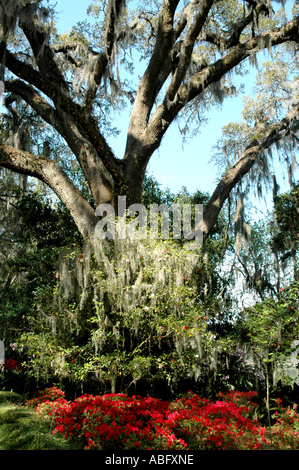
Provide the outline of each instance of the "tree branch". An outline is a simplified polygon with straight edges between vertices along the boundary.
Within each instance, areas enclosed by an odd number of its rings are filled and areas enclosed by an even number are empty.
[[[83,197],[78,189],[56,162],[41,156],[37,156],[25,151],[17,150],[10,146],[4,145],[0,145],[0,165],[13,171],[30,176],[35,177],[44,182],[53,190],[69,211],[82,236],[86,237],[93,234],[94,229],[98,220],[92,208],[85,198]]]
[[[192,55],[195,42],[199,35],[206,20],[210,10],[213,5],[214,1],[212,0],[206,0],[201,3],[198,11],[184,39],[183,40],[179,56],[179,60],[176,66],[176,69],[172,80],[166,92],[167,98],[168,100],[172,101],[178,89],[185,77],[188,66],[189,66]]]
[[[72,65],[77,68],[79,65],[77,61],[69,54],[69,51],[71,51],[75,49],[77,45],[78,44],[71,43],[73,44],[59,44],[52,46],[52,49],[55,54],[57,54],[62,53],[70,63]]]
[[[51,81],[46,82],[39,72],[21,61],[8,51],[6,52],[6,66],[13,73],[37,88],[43,93],[52,99],[56,106],[56,109],[49,105],[45,99],[31,86],[20,80],[8,82],[8,88],[21,97],[44,119],[56,129],[67,141],[72,149],[84,171],[90,166],[89,175],[93,178],[88,182],[92,181],[93,193],[96,203],[100,203],[99,197],[104,193],[100,187],[102,181],[109,182],[109,178],[107,174],[107,170],[114,176],[119,176],[120,165],[106,141],[100,132],[97,125],[91,115],[86,115],[80,105],[72,101],[70,97],[56,88]],[[89,162],[89,158],[90,152],[84,153],[85,157],[85,163],[79,158],[83,155],[79,152],[84,145],[89,138],[90,142],[96,150],[92,152],[92,161]],[[71,129],[77,128],[76,134],[71,135]],[[101,174],[101,178],[96,183],[95,178]],[[108,196],[105,190],[105,202]],[[72,120],[72,126],[70,126],[70,120]],[[77,140],[74,147],[75,137]],[[102,167],[104,162],[106,168]],[[80,131],[77,130],[81,127]]]
[[[263,0],[256,4],[254,10],[252,9],[249,14],[245,17],[235,26],[233,31],[230,37],[227,39],[226,44],[227,48],[232,47],[238,44],[239,44],[240,37],[245,28],[257,18],[263,12],[265,12],[265,1]]]
[[[106,54],[102,52],[97,55],[94,62],[93,71],[91,75],[90,84],[87,89],[85,93],[84,102],[84,107],[86,114],[90,114],[92,110],[92,106],[93,106],[97,91],[99,86],[108,64],[108,58]]]
[[[40,117],[45,121],[56,129],[60,134],[62,130],[59,121],[58,117],[57,112],[34,88],[27,84],[23,81],[19,79],[13,79],[15,80],[5,81],[5,87],[6,91],[14,94],[20,97],[35,110]]]
[[[5,59],[5,66],[15,75],[22,78],[36,87],[41,91],[49,96],[48,93],[48,88],[45,83],[40,73],[30,65],[20,60],[16,57],[6,48],[4,53]]]
[[[99,86],[109,62],[113,62],[113,58],[115,45],[119,39],[117,36],[117,27],[124,4],[124,0],[115,0],[110,3],[107,19],[107,25],[104,32],[105,42],[105,51],[94,55],[96,56],[91,77],[90,84],[85,94],[84,107],[87,114],[91,113],[93,103]]]
[[[200,2],[200,0],[191,0],[185,7],[181,14],[179,19],[174,28],[175,41],[179,38],[184,30],[188,23],[188,19],[192,16],[193,11],[197,8]]]
[[[154,135],[153,144],[157,149],[157,139],[159,143],[171,123],[185,106],[189,102],[198,96],[210,85],[218,81],[227,73],[247,58],[253,53],[256,53],[268,47],[278,45],[288,41],[293,41],[298,42],[299,38],[299,16],[279,29],[270,33],[264,33],[243,43],[229,49],[225,55],[215,62],[207,66],[192,76],[187,83],[180,86],[174,98],[171,102],[167,94],[164,100],[154,113],[144,133],[144,138],[149,142]]]
[[[248,144],[244,153],[232,167],[228,170],[220,181],[204,210],[203,219],[197,227],[195,227],[195,232],[202,231],[204,238],[208,235],[215,224],[218,216],[223,206],[231,191],[241,179],[244,175],[248,173],[254,164],[257,158],[260,154],[285,137],[290,131],[295,132],[299,130],[299,104],[292,109],[287,114],[281,121],[271,128],[257,129],[258,134],[254,140]]]
[[[212,83],[218,80],[228,72],[253,53],[256,53],[268,47],[278,45],[288,41],[293,41],[298,42],[299,38],[299,16],[276,31],[261,34],[260,36],[253,38],[242,44],[230,48],[226,55],[197,74],[193,75],[187,84],[181,87],[178,93],[180,100],[185,100],[190,101]]]
[[[173,24],[174,16],[179,0],[164,0],[159,15],[155,46],[148,66],[140,82],[137,92],[129,124],[127,144],[125,154],[126,159],[130,154],[130,148],[134,145],[145,128],[153,105],[157,94],[157,84],[160,84],[160,72],[164,65],[174,44],[174,37]]]
[[[12,80],[6,83],[6,90],[18,95],[38,113],[42,118],[46,122],[53,126],[66,141],[76,157],[85,175],[91,191],[95,204],[97,205],[103,202],[109,202],[111,199],[111,184],[107,170],[98,156],[97,152],[85,135],[84,131],[72,117],[60,110],[55,109],[34,89],[21,80]],[[106,155],[108,149],[103,149]]]
[[[45,79],[38,70],[35,69],[30,65],[23,62],[17,58],[10,52],[6,48],[5,55],[5,66],[15,75],[37,88],[54,102],[57,107],[62,107],[66,111],[78,116],[82,116],[83,112],[80,105],[72,101],[70,97],[59,88],[55,84],[52,80]]]
[[[58,89],[62,90],[66,93],[68,93],[68,86],[55,61],[55,55],[49,44],[49,33],[45,30],[45,26],[38,18],[36,12],[36,5],[30,4],[26,4],[20,16],[19,25],[23,31],[30,45],[34,55],[35,60],[41,75],[46,82],[51,81],[56,87]]]

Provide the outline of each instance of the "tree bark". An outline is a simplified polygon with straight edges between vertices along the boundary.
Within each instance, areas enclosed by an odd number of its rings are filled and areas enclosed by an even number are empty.
[[[88,201],[83,197],[78,189],[56,162],[41,156],[36,156],[24,151],[19,150],[7,145],[0,145],[0,165],[4,167],[22,174],[33,176],[46,183],[55,193],[64,204],[69,211],[78,229],[83,237],[93,237],[95,227],[98,221],[98,219]]]

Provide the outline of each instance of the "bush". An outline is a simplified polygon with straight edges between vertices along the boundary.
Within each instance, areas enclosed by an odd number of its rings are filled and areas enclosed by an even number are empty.
[[[34,407],[38,406],[40,404],[47,402],[59,402],[63,403],[66,402],[65,397],[65,393],[61,390],[55,387],[49,387],[51,388],[47,388],[41,392],[34,398],[28,401],[27,402],[27,406]]]
[[[223,400],[224,402],[229,403],[233,403],[241,407],[245,407],[248,409],[247,416],[252,419],[256,420],[258,416],[258,409],[259,405],[258,405],[257,401],[259,401],[258,397],[258,393],[254,391],[242,392],[236,391],[232,391],[225,394],[221,393],[219,394],[219,398]]]
[[[171,425],[175,432],[182,434],[190,450],[251,449],[258,450],[264,440],[264,428],[260,427],[256,420],[251,421],[248,417],[250,414],[250,407],[234,403],[228,396],[228,400],[218,401],[214,403],[207,400],[203,400],[194,394],[190,394],[182,399],[177,401],[177,407],[176,411],[168,416],[168,420],[172,421]]]
[[[37,404],[36,411],[41,415],[51,417],[55,427],[54,434],[61,434],[79,449],[116,450],[135,450],[139,449],[152,450],[255,450],[272,447],[280,449],[299,449],[298,433],[299,421],[297,409],[285,409],[280,405],[276,424],[272,429],[272,445],[269,430],[259,424],[255,417],[257,413],[257,402],[258,397],[256,392],[233,392],[220,396],[221,400],[213,402],[207,399],[203,399],[191,392],[171,402],[165,401],[150,397],[133,396],[129,397],[124,394],[89,395],[85,394],[71,402],[64,400],[62,391],[49,389],[34,400]],[[49,396],[54,399],[48,401]]]
[[[278,409],[275,414],[276,420],[276,424],[271,428],[272,445],[280,450],[299,449],[299,416],[297,410],[297,406],[295,403],[292,408],[289,406],[286,408],[282,406],[282,401],[278,398],[276,402],[278,406]]]
[[[299,418],[296,405],[292,409],[283,407],[280,399],[277,400],[278,410],[275,415],[276,423],[271,429],[261,426],[258,421],[258,392],[231,392],[227,394],[219,394],[220,400],[213,402],[190,392],[172,402],[164,401],[155,398],[135,396],[129,397],[124,394],[89,395],[85,394],[71,402],[66,400],[62,391],[56,388],[50,388],[41,393],[38,397],[27,402],[30,406],[35,405],[37,414],[52,422],[55,427],[53,433],[62,435],[78,449],[116,450],[255,450],[268,448],[281,449],[299,449]]]

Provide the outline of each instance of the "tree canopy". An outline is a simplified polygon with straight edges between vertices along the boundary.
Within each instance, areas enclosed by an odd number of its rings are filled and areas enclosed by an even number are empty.
[[[79,22],[68,34],[59,35],[55,27],[55,8],[41,0],[1,0],[0,18],[1,22],[0,40],[1,74],[5,85],[7,116],[2,116],[2,125],[7,131],[7,123],[14,116],[13,126],[9,130],[10,141],[4,138],[0,146],[0,165],[16,172],[38,178],[50,187],[67,208],[82,235],[91,235],[98,221],[93,209],[101,203],[116,203],[119,195],[126,195],[128,204],[141,202],[143,181],[150,158],[159,146],[170,125],[177,119],[184,119],[186,132],[191,122],[195,129],[200,125],[208,108],[236,91],[233,80],[234,74],[243,73],[261,50],[276,51],[285,54],[298,46],[298,4],[293,7],[293,16],[290,21],[282,8],[285,3],[263,0],[253,2],[232,0],[226,1],[209,0],[125,2],[121,0],[93,1],[88,10],[92,20]],[[244,137],[242,152],[224,174],[205,208],[201,229],[206,234],[210,232],[225,201],[234,187],[253,166],[260,155],[287,137],[293,143],[298,126],[298,102],[294,86],[290,93],[293,97],[283,109],[283,115],[278,114],[270,121],[266,119],[250,123],[250,132]],[[111,112],[126,105],[130,111],[126,144],[122,155],[115,155],[108,142],[109,133],[114,132]],[[83,175],[86,193],[66,167],[66,153],[53,152],[52,142],[59,137],[71,154]],[[141,73],[135,62],[140,58],[145,65]],[[28,116],[35,122],[28,132]]]

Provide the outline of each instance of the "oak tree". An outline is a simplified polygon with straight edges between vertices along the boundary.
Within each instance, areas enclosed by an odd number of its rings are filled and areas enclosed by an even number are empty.
[[[126,196],[128,205],[141,202],[143,180],[150,158],[159,147],[164,136],[172,123],[179,118],[195,120],[195,127],[205,116],[205,111],[209,105],[222,100],[234,91],[232,75],[250,62],[261,50],[295,46],[298,42],[299,17],[295,7],[293,19],[287,20],[286,15],[275,15],[275,8],[280,2],[258,0],[254,2],[207,0],[165,0],[126,3],[122,0],[94,1],[88,11],[94,18],[92,25],[81,21],[69,34],[59,35],[55,28],[54,9],[41,0],[0,0],[0,41],[1,72],[10,105],[21,100],[64,139],[80,165],[91,193],[92,203],[85,197],[63,168],[62,162],[45,153],[39,154],[1,142],[0,148],[0,165],[16,172],[38,178],[47,184],[66,206],[83,236],[91,236],[98,221],[94,208],[103,202],[117,204],[118,195]],[[210,232],[225,201],[236,184],[253,166],[259,154],[298,130],[298,102],[286,109],[286,115],[272,126],[263,121],[257,133],[251,132],[240,157],[224,174],[205,208],[201,229],[206,235]],[[106,122],[110,107],[121,106],[127,100],[130,107],[127,137],[123,155],[117,157],[108,143]],[[132,84],[128,79],[134,68],[136,57],[146,64],[139,80],[136,71]]]

